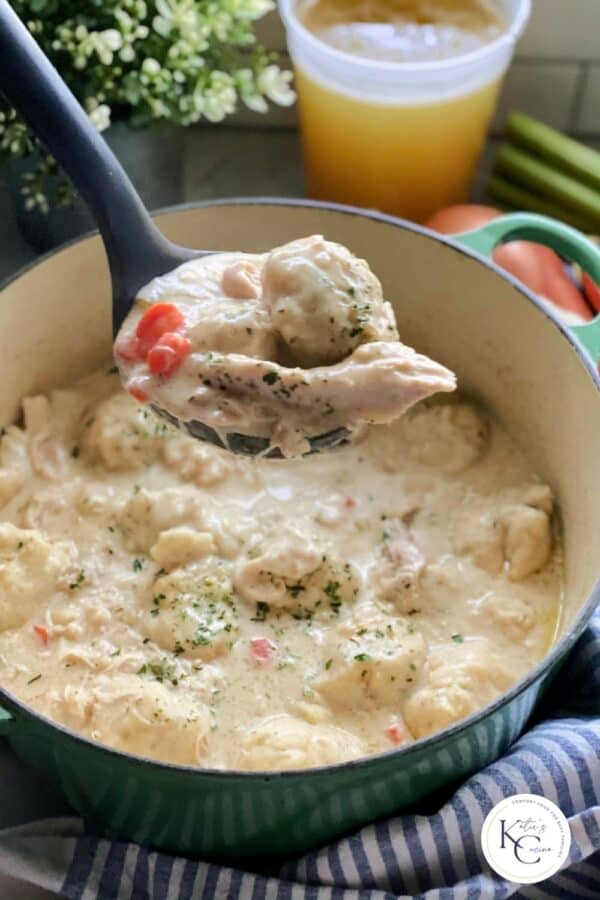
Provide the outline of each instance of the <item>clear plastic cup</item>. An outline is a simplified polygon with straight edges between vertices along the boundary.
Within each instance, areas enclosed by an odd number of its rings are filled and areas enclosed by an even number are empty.
[[[383,210],[421,223],[438,208],[466,201],[503,78],[530,13],[530,0],[498,0],[509,26],[498,39],[464,55],[429,62],[399,63],[363,58],[333,48],[313,35],[295,14],[297,0],[278,0],[286,30],[289,50],[294,64],[308,191],[312,197]]]

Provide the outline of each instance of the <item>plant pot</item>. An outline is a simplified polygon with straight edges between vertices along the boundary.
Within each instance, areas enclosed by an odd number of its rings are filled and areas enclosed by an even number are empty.
[[[117,122],[111,126],[104,135],[109,145],[128,173],[147,208],[155,209],[182,201],[183,129],[175,126],[162,126],[140,130],[133,129],[126,122]],[[48,215],[35,210],[26,210],[22,193],[22,175],[33,169],[34,159],[11,161],[6,172],[17,222],[24,239],[37,250],[46,251],[95,228],[95,223],[82,200],[78,196],[68,208],[51,205]],[[51,195],[58,178],[49,184]]]

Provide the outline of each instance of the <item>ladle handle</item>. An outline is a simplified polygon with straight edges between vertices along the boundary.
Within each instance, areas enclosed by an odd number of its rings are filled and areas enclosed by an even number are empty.
[[[117,159],[92,124],[75,97],[6,0],[0,0],[0,90],[23,117],[52,154],[71,180],[93,215],[103,238],[110,266],[115,298],[130,298],[144,282],[161,270],[161,257],[165,260],[163,271],[172,267],[173,248],[154,225],[134,187]]]

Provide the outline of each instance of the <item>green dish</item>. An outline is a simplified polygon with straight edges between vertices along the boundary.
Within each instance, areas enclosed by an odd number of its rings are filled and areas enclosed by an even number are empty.
[[[377,756],[303,772],[245,773],[203,770],[159,763],[100,746],[37,714],[4,689],[0,691],[0,732],[26,764],[60,787],[70,804],[90,821],[94,830],[181,854],[223,859],[295,854],[405,808],[494,761],[517,738],[588,621],[600,596],[595,559],[600,559],[599,535],[581,525],[600,513],[600,504],[590,489],[595,460],[600,458],[600,385],[595,362],[600,356],[600,325],[596,322],[568,331],[535,298],[486,259],[496,244],[513,237],[540,241],[575,260],[600,282],[600,253],[577,232],[546,219],[525,214],[505,217],[451,241],[391,217],[305,201],[239,200],[169,210],[158,217],[166,234],[181,244],[257,250],[317,230],[368,257],[389,291],[394,283],[402,297],[397,309],[401,333],[408,341],[456,369],[464,384],[527,436],[557,489],[566,517],[569,605],[560,639],[534,671],[490,705],[443,732]],[[100,240],[92,236],[47,256],[6,284],[0,302],[0,332],[12,350],[0,364],[4,387],[0,418],[8,422],[24,392],[70,378],[104,358],[110,346],[110,296]],[[71,335],[77,335],[77,353],[71,349]],[[546,358],[551,386],[544,380]]]

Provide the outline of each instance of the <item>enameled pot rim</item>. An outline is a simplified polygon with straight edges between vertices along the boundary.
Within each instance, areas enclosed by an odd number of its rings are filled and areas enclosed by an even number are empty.
[[[21,715],[38,720],[58,731],[68,739],[91,749],[131,764],[148,766],[174,774],[208,776],[228,782],[236,780],[255,781],[269,781],[275,779],[293,780],[305,777],[328,777],[340,772],[377,766],[380,761],[393,758],[400,762],[411,754],[425,752],[435,745],[457,737],[507,705],[550,671],[559,660],[567,655],[583,632],[600,600],[600,580],[599,576],[588,598],[570,627],[539,662],[521,679],[492,702],[447,728],[398,748],[332,765],[297,770],[247,771],[212,769],[166,762],[112,748],[77,733],[34,710],[0,685],[0,700],[10,714],[15,710]],[[416,233],[434,240],[494,271],[496,275],[509,283],[553,325],[576,353],[600,396],[600,374],[577,337],[524,285],[486,257],[422,226],[387,214],[345,205],[299,198],[284,198],[262,196],[218,199],[180,204],[153,211],[153,218],[200,208],[230,206],[267,206],[318,209],[367,219]],[[33,268],[65,250],[97,235],[98,231],[91,231],[47,252],[24,266],[0,283],[1,292]]]

